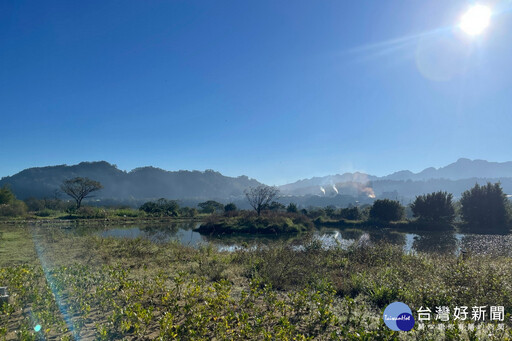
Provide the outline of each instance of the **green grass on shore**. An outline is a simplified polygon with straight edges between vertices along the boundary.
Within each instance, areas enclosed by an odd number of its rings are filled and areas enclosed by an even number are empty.
[[[294,213],[265,213],[259,216],[251,212],[245,212],[230,216],[219,216],[211,215],[197,230],[202,233],[219,234],[243,233],[250,234],[281,234],[305,232],[313,229],[314,225],[310,219],[305,215]]]
[[[478,255],[465,259],[446,254],[404,254],[401,248],[387,244],[325,249],[316,240],[304,239],[300,249],[287,242],[253,248],[249,245],[231,253],[218,251],[210,245],[196,249],[173,242],[156,244],[144,239],[126,239],[104,238],[97,235],[78,235],[54,226],[1,226],[0,284],[8,287],[11,295],[9,303],[0,308],[0,339],[46,340],[243,340],[410,340],[506,340],[512,337],[510,318],[512,310],[512,263],[509,257]],[[421,307],[430,307],[434,312],[436,306],[504,306],[507,313],[502,331],[496,323],[482,323],[487,329],[473,332],[461,329],[458,321],[440,322],[434,319],[422,330],[416,328],[409,332],[393,332],[384,325],[381,317],[384,307],[394,301],[402,301],[416,311]],[[33,327],[41,324],[41,331],[35,332]],[[438,328],[442,323],[448,328],[444,331]],[[461,324],[469,327],[470,320]]]

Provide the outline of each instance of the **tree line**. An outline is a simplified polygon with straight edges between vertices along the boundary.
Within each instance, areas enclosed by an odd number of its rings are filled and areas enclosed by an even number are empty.
[[[463,229],[496,232],[508,231],[511,221],[511,210],[509,201],[500,184],[501,183],[488,183],[484,185],[475,184],[473,188],[463,192],[459,201],[455,202],[451,193],[440,191],[417,196],[409,207],[415,219],[415,223],[448,227],[459,218]],[[386,199],[375,200],[373,205],[365,207],[351,207],[339,209],[329,206],[324,208],[300,209],[293,202],[286,206],[276,201],[280,191],[275,187],[262,185],[245,190],[246,199],[258,216],[267,211],[297,213],[303,213],[313,219],[326,216],[332,218],[350,220],[366,220],[384,224],[405,219],[405,208],[399,201]],[[148,201],[139,207],[139,211],[158,216],[178,216],[193,217],[200,213],[208,214],[219,213],[228,215],[239,210],[234,203],[223,204],[212,200],[199,203],[196,208],[180,207],[177,201],[162,198],[154,201]],[[57,196],[53,199],[28,199],[24,202],[16,199],[10,188],[4,187],[0,189],[0,216],[18,216],[23,215],[29,210],[38,210],[44,208],[58,209],[63,207]],[[72,198],[75,202],[74,210],[80,209],[82,200],[103,187],[100,183],[91,179],[78,177],[73,179],[65,180],[62,184],[60,190]]]
[[[461,220],[461,227],[467,231],[490,232],[509,232],[511,220],[511,209],[509,200],[503,191],[500,183],[488,183],[484,185],[477,184],[472,188],[462,193],[460,200],[455,203],[451,193],[440,191],[418,196],[410,206],[414,217],[417,218],[417,222],[425,224],[445,226],[453,224],[457,217]],[[405,208],[397,201],[385,199],[375,201],[370,211],[371,218],[388,222],[404,219]]]
[[[460,227],[467,231],[492,232],[509,232],[511,217],[510,204],[499,183],[488,183],[482,186],[478,184],[463,193],[459,201],[455,202],[451,193],[440,191],[417,196],[409,207],[415,220],[410,223],[424,225],[428,228],[439,229],[452,227],[456,219],[460,220]],[[302,213],[313,219],[318,219],[322,217],[357,221],[364,220],[382,225],[405,220],[406,207],[396,200],[384,199],[375,200],[373,205],[365,207],[350,207],[338,209],[332,206],[321,208],[299,209],[296,204],[291,203],[287,206],[275,201],[279,193],[275,187],[261,186],[245,191],[247,200],[258,216],[267,211],[276,212]],[[225,206],[217,201],[208,201],[198,204],[201,213],[221,213],[228,214],[237,210],[236,204],[231,203]],[[148,213],[159,213],[169,203],[160,198],[161,206],[155,204],[159,201],[145,204],[140,208]],[[173,202],[173,206],[172,215],[178,215],[177,202]]]

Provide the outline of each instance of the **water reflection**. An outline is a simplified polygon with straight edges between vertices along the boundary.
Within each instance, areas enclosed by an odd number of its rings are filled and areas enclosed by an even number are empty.
[[[412,245],[412,249],[417,252],[425,252],[446,253],[457,254],[460,247],[456,234],[452,232],[433,232],[431,233],[418,233],[415,237]]]
[[[185,245],[196,246],[204,240],[199,233],[193,231],[200,225],[200,223],[193,222],[184,223],[163,224],[157,225],[152,224],[139,227],[132,227],[128,226],[105,228],[95,232],[100,236],[104,237],[125,238],[146,238],[154,242],[168,242],[172,240],[176,240]]]
[[[389,243],[400,246],[405,246],[406,242],[406,234],[394,231],[382,230],[377,231],[369,233],[370,237],[370,241],[373,243]]]
[[[360,238],[363,235],[364,231],[357,229],[347,229],[343,230],[340,230],[339,232],[344,239],[351,240],[349,239],[356,240]]]
[[[480,253],[502,255],[512,255],[512,236],[459,234],[452,232],[428,232],[406,233],[382,229],[366,231],[355,229],[342,229],[327,228],[314,231],[310,236],[298,235],[203,235],[193,230],[201,224],[196,222],[153,225],[145,225],[137,227],[129,227],[123,226],[104,229],[94,232],[103,237],[126,238],[136,238],[140,237],[147,238],[155,242],[166,242],[174,240],[186,245],[197,247],[204,243],[213,243],[219,250],[232,251],[242,246],[261,244],[269,245],[277,241],[288,241],[298,246],[303,244],[305,239],[312,238],[319,241],[324,248],[336,247],[347,248],[351,246],[385,243],[389,243],[402,247],[407,252],[445,253],[458,255],[461,249],[473,253]]]

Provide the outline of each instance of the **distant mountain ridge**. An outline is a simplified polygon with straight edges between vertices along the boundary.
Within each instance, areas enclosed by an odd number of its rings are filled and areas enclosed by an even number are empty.
[[[380,183],[387,180],[399,182],[404,181],[429,182],[429,180],[450,180],[452,181],[470,179],[492,179],[496,180],[512,178],[512,161],[506,162],[491,162],[484,160],[472,160],[465,158],[460,158],[455,162],[440,168],[429,167],[418,173],[414,173],[408,170],[404,170],[380,177],[359,172],[339,174],[300,180],[293,183],[280,186],[282,193],[288,195],[316,195],[329,194],[334,195],[340,193],[340,187],[367,188],[384,187],[388,190],[391,190],[389,182]],[[397,184],[397,188],[405,187]],[[447,182],[438,181],[438,183],[445,183]],[[415,185],[418,188],[422,186]]]
[[[465,158],[460,158],[455,162],[443,167],[437,169],[433,167],[429,167],[418,173],[413,173],[409,171],[400,171],[384,177],[381,179],[398,180],[417,180],[440,179],[444,179],[457,180],[473,178],[505,178],[512,177],[512,161],[506,162],[491,162],[484,160],[472,160]]]
[[[153,167],[139,167],[128,172],[120,170],[115,166],[105,161],[83,162],[76,165],[63,165],[29,168],[11,176],[0,179],[0,186],[9,185],[19,199],[31,197],[52,197],[57,193],[63,180],[79,176],[93,179],[100,182],[105,187],[96,193],[95,199],[111,199],[115,202],[131,201],[131,203],[149,199],[164,198],[197,202],[210,199],[225,202],[233,201],[241,204],[245,203],[244,190],[262,184],[256,180],[245,176],[229,177],[213,170],[197,171],[168,171]],[[462,158],[444,167],[436,168],[431,167],[417,173],[405,170],[380,177],[359,172],[339,174],[300,180],[292,183],[279,186],[281,193],[281,201],[300,202],[305,204],[330,203],[337,204],[351,202],[370,202],[375,198],[385,198],[409,200],[417,195],[439,190],[445,190],[457,196],[476,183],[495,182],[500,181],[506,193],[512,194],[512,162],[491,162],[483,160],[471,160]]]
[[[83,162],[76,165],[64,165],[30,168],[22,171],[12,176],[5,177],[0,180],[0,186],[9,185],[18,198],[23,199],[30,197],[51,197],[58,191],[63,180],[75,177],[87,177],[100,182],[104,188],[95,193],[97,198],[121,199],[165,198],[176,199],[186,198],[191,199],[233,198],[242,196],[246,188],[259,185],[259,182],[246,176],[228,177],[212,170],[201,171],[167,171],[153,167],[145,167],[137,168],[129,172],[119,170],[116,166],[104,161],[97,162]]]

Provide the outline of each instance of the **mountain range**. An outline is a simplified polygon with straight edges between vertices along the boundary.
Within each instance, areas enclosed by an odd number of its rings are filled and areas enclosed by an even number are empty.
[[[362,190],[370,193],[369,188],[373,190],[377,196],[389,192],[398,192],[397,196],[409,197],[435,190],[451,190],[456,196],[466,189],[467,183],[473,184],[485,181],[501,181],[504,186],[512,179],[512,162],[491,162],[484,160],[472,160],[465,158],[460,158],[455,162],[440,168],[429,167],[418,173],[414,173],[408,170],[404,170],[380,177],[358,172],[324,176],[301,180],[280,187],[281,192],[288,195],[331,194],[360,192]],[[512,192],[512,186],[508,191]]]
[[[98,181],[103,185],[103,189],[95,193],[97,198],[120,200],[139,200],[159,198],[188,199],[228,199],[242,196],[246,188],[260,185],[259,182],[246,176],[228,177],[212,170],[198,171],[166,171],[162,169],[151,167],[141,167],[128,172],[120,170],[114,165],[104,161],[97,162],[83,162],[76,165],[63,165],[44,167],[39,167],[26,169],[12,176],[1,178],[0,186],[9,185],[17,197],[23,199],[30,197],[53,197],[58,192],[63,180],[78,177],[86,177]]]
[[[461,158],[453,163],[437,169],[433,167],[427,168],[418,173],[413,173],[409,171],[404,171],[396,172],[382,178],[390,180],[417,180],[440,179],[445,179],[456,180],[472,178],[501,178],[512,177],[512,162],[491,162],[484,160],[472,160],[465,158]]]
[[[138,202],[162,197],[192,202],[208,200],[243,202],[245,188],[258,186],[262,183],[243,175],[238,177],[229,177],[212,170],[198,171],[168,171],[153,167],[143,167],[128,171],[119,170],[116,166],[104,161],[82,162],[76,165],[63,165],[29,168],[0,180],[0,186],[8,185],[20,200],[30,197],[51,197],[63,195],[59,190],[63,180],[75,177],[87,177],[100,182],[104,188],[96,194],[94,200],[120,202]],[[369,203],[375,198],[386,198],[397,199],[407,202],[411,200],[417,195],[439,190],[444,190],[452,193],[457,197],[476,183],[495,182],[500,181],[505,192],[512,193],[512,162],[493,162],[461,158],[455,162],[440,168],[431,167],[417,173],[405,170],[380,177],[359,172],[339,174],[300,180],[283,186],[279,186],[282,202],[297,202],[303,206],[331,204],[341,206],[354,202]]]

